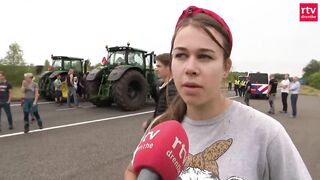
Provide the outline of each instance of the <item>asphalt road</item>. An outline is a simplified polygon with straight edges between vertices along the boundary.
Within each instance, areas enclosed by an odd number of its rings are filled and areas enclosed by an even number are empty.
[[[64,106],[61,107],[51,103],[40,104],[40,115],[43,119],[45,128],[38,131],[36,123],[32,123],[30,133],[23,135],[23,120],[21,107],[17,105],[12,107],[14,122],[14,129],[8,131],[6,117],[2,116],[2,131],[0,134],[0,180],[42,180],[46,179],[51,180],[58,180],[62,179],[75,180],[112,180],[123,179],[123,173],[128,163],[131,159],[133,151],[143,133],[141,123],[152,116],[153,104],[151,103],[146,104],[143,108],[135,112],[125,112],[120,110],[114,106],[107,108],[98,108],[93,106],[89,103],[81,103],[82,108],[76,109],[71,109]],[[290,119],[288,114],[282,114],[278,113],[273,117],[281,122],[288,132],[297,147],[311,174],[314,179],[320,179],[320,134],[318,130],[320,123],[320,97],[299,96],[298,105],[298,117],[295,119]],[[268,104],[266,100],[251,100],[251,106],[263,112],[268,111]],[[280,96],[278,96],[276,102],[276,109],[280,110]],[[234,100],[242,101],[243,99],[239,97]],[[231,91],[227,96],[232,96]]]

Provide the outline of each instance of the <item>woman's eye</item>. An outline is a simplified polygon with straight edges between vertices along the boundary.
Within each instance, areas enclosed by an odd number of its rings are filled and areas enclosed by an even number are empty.
[[[197,56],[199,57],[197,58],[207,60],[212,60],[213,59],[210,55],[202,54]]]
[[[174,58],[181,59],[186,59],[188,56],[186,54],[182,53],[178,53],[174,55]]]

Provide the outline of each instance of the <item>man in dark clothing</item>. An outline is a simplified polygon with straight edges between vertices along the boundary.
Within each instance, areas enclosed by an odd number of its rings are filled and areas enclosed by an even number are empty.
[[[246,85],[245,90],[244,94],[245,93],[244,97],[245,96],[244,100],[247,106],[248,105],[249,107],[249,101],[251,94],[251,83],[249,77],[247,77]]]
[[[154,114],[154,118],[160,115],[165,112],[168,106],[168,105],[173,99],[177,93],[177,92],[173,79],[171,79],[167,84],[163,84],[163,85],[159,87],[159,98],[157,104],[156,102],[156,106]]]
[[[234,90],[236,94],[237,97],[238,95],[238,90],[239,92],[238,88],[239,90],[239,85],[240,81],[237,79],[235,79],[234,84]]]
[[[4,72],[0,71],[0,132],[1,130],[1,109],[3,108],[7,116],[8,121],[9,129],[13,129],[13,125],[12,116],[11,112],[10,105],[12,94],[12,87],[10,83],[6,80]]]
[[[270,78],[268,89],[267,96],[269,99],[270,110],[267,112],[270,114],[275,114],[275,112],[274,101],[276,96],[277,90],[278,81],[275,78],[274,74],[272,74],[271,73]]]
[[[232,83],[229,79],[228,84],[228,91],[231,91],[232,87]]]
[[[165,53],[158,55],[156,58],[156,65],[155,72],[161,81],[157,90],[158,94],[158,102],[157,100],[153,118],[149,119],[148,121],[144,122],[142,126],[143,126],[144,130],[146,130],[150,123],[157,117],[164,113],[167,109],[169,104],[170,104],[177,93],[177,91],[173,80],[171,76],[171,72],[170,68],[171,62],[171,58],[169,53]]]

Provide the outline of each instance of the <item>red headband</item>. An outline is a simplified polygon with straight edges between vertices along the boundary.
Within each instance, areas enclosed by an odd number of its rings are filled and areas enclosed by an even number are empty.
[[[222,26],[227,32],[229,36],[229,38],[230,48],[232,49],[233,42],[232,38],[232,34],[227,24],[226,23],[220,16],[213,12],[209,10],[201,8],[199,8],[195,6],[189,6],[188,8],[184,10],[178,20],[176,25],[176,29],[178,28],[183,20],[188,17],[191,16],[201,13],[202,13],[206,14],[210,16],[220,23]]]

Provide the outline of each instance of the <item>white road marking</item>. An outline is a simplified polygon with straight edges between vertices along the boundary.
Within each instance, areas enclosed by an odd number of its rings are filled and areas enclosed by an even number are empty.
[[[123,118],[131,117],[146,114],[155,112],[153,111],[146,111],[144,112],[130,114],[119,116],[112,117],[101,119],[94,120],[70,124],[58,126],[50,127],[42,129],[32,130],[28,132],[31,133],[45,131],[50,130],[63,128],[68,127],[76,126],[80,125],[93,123],[97,122],[106,121]],[[15,136],[24,134],[24,132],[19,132],[15,133],[2,135],[0,135],[0,138]],[[66,108],[64,109],[56,109],[56,111],[64,111],[73,109],[77,109],[75,108]],[[42,102],[38,104],[50,104],[55,102]],[[90,108],[95,107],[94,105],[90,106],[91,105],[82,107],[83,108]],[[233,99],[238,97],[240,96],[235,96],[231,97],[228,98]],[[20,104],[13,104],[10,106],[20,106]]]
[[[71,108],[66,108],[56,109],[56,111],[64,111],[76,109],[75,107]]]
[[[74,108],[76,107],[68,108],[64,108],[56,109],[56,111],[64,111],[76,109],[87,109],[92,108],[97,106],[93,105],[89,105],[87,106],[80,106],[80,108]]]
[[[112,117],[106,118],[101,119],[91,120],[86,121],[77,123],[63,125],[51,127],[46,128],[42,129],[33,130],[29,131],[28,135],[30,133],[32,133],[46,131],[51,130],[63,128],[68,127],[76,126],[85,124],[89,124],[98,122],[107,121],[118,119],[125,118],[142,115],[145,114],[153,113],[155,111],[146,111],[144,112],[136,113],[124,115]],[[18,132],[16,133],[1,135],[0,134],[0,138],[15,136],[25,134],[24,132]]]
[[[40,102],[38,103],[39,105],[44,104],[53,104],[55,102]],[[12,107],[21,106],[21,104],[11,104],[10,106]]]

